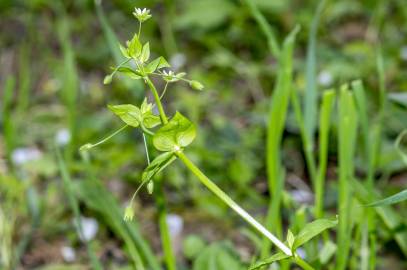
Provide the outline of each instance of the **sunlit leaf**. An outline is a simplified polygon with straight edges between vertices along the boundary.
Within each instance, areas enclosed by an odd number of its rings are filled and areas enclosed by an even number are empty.
[[[258,269],[271,264],[275,262],[287,259],[291,257],[291,256],[281,252],[279,252],[264,260],[260,261],[253,265],[249,267],[249,270],[253,270]]]
[[[122,105],[108,105],[108,108],[115,114],[120,117],[122,121],[129,125],[134,127],[138,127],[140,122],[142,118],[140,109],[137,107],[133,105],[129,104],[124,104]]]
[[[156,148],[161,151],[170,151],[179,150],[179,148],[184,147],[190,144],[194,139],[196,135],[196,129],[193,123],[191,122],[180,113],[176,112],[175,116],[165,125],[158,130],[155,134],[153,138],[153,143]]]
[[[376,201],[366,205],[368,207],[375,207],[379,206],[395,204],[401,202],[405,200],[407,200],[407,189],[406,189],[402,191],[386,198],[378,201]]]
[[[166,152],[156,157],[148,166],[144,171],[142,175],[142,182],[146,182],[151,180],[154,176],[155,175],[160,172],[176,159],[175,155],[170,152]]]
[[[319,219],[307,224],[299,233],[295,238],[292,249],[293,247],[294,251],[296,249],[324,231],[325,230],[333,227],[337,225],[338,224],[338,220]]]
[[[147,61],[148,61],[149,57],[150,57],[150,53],[149,42],[148,42],[143,46],[142,51],[140,57],[140,61],[143,63]]]

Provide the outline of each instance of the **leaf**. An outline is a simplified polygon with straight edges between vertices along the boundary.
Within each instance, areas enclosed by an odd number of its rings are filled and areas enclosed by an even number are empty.
[[[288,245],[290,248],[290,250],[293,246],[294,240],[295,242],[295,237],[291,230],[288,230],[287,235],[287,241]]]
[[[160,172],[176,159],[175,155],[171,152],[166,152],[156,157],[148,166],[144,171],[142,175],[142,182],[146,182],[151,180],[154,176],[155,175]]]
[[[147,73],[151,73],[161,68],[170,67],[170,66],[166,60],[161,56],[157,58],[149,63],[145,68],[145,72]]]
[[[287,259],[291,257],[291,256],[281,252],[279,252],[275,254],[267,259],[261,261],[249,267],[249,270],[253,270],[258,269],[264,266],[269,265],[275,262]]]
[[[182,147],[189,145],[194,139],[196,135],[196,130],[195,125],[186,118],[180,113],[176,112],[175,116],[165,125],[158,130],[155,134],[153,138],[153,143],[156,148],[161,151],[175,151]]]
[[[137,35],[138,34],[135,34],[130,42],[127,43],[128,47],[128,52],[129,56],[133,57],[134,58],[138,58],[139,54],[140,55],[142,48],[142,46]]]
[[[143,63],[147,61],[148,61],[149,57],[150,57],[150,53],[149,42],[148,42],[143,46],[142,51],[140,57],[140,61]]]
[[[129,54],[128,55],[128,50],[123,46],[119,43],[119,48],[123,56],[128,59],[131,58]]]
[[[335,226],[338,224],[338,220],[319,219],[307,224],[299,233],[295,238],[293,245],[293,250],[297,249],[300,246],[304,244],[314,237],[316,236],[325,230]]]
[[[126,124],[134,127],[138,127],[140,122],[142,118],[141,112],[139,108],[133,105],[129,104],[125,104],[121,105],[108,105],[108,108],[115,114],[120,117],[122,121],[126,123]]]
[[[237,253],[229,242],[221,242],[219,243],[214,243],[206,247],[201,251],[193,263],[192,270],[230,270],[228,269],[239,270],[244,269],[239,260]]]
[[[142,75],[136,71],[128,67],[119,67],[118,70],[119,72],[124,74],[130,78],[133,79],[137,80],[142,78]]]
[[[392,92],[394,93],[389,93],[388,96],[389,100],[390,100],[395,103],[406,108],[407,108],[407,92]]]
[[[401,202],[405,200],[407,200],[407,189],[406,189],[402,191],[386,198],[378,201],[376,201],[366,205],[368,207],[374,207],[386,205],[390,205]]]
[[[161,124],[161,120],[159,116],[155,115],[150,112],[150,113],[143,114],[143,125],[147,128],[153,128],[160,124]]]

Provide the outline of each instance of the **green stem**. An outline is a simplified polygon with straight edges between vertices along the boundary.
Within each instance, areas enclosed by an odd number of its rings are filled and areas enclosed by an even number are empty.
[[[302,259],[298,256],[298,255],[294,257],[294,261],[295,261],[297,265],[301,266],[304,270],[314,270],[314,268],[307,263],[307,262]]]
[[[160,97],[154,85],[151,80],[147,77],[145,77],[145,80],[151,91],[154,97],[160,116],[161,120],[164,125],[168,123],[168,119],[166,115],[161,102]]]
[[[213,182],[181,151],[174,152],[177,157],[181,160],[192,173],[196,175],[201,182],[203,184],[219,198],[231,208],[246,221],[264,236],[267,238],[281,250],[286,254],[291,256],[292,254],[291,250],[282,242],[269,231],[249,214],[243,209]]]

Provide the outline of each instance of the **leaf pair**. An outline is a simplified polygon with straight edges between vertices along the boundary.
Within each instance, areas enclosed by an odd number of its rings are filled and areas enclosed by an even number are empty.
[[[337,225],[339,220],[318,219],[304,226],[304,228],[300,231],[298,235],[296,236],[289,230],[287,234],[287,241],[288,245],[292,251],[295,257],[295,253],[296,249],[301,246],[310,241],[310,240],[324,231]],[[291,258],[292,256],[286,254],[282,252],[278,252],[272,256],[253,265],[248,269],[252,270],[257,269],[275,262]]]
[[[167,152],[179,151],[181,148],[185,147],[191,143],[195,139],[196,135],[196,130],[195,125],[180,113],[177,111],[173,118],[165,125],[158,130],[155,134],[153,138],[153,143],[156,149]]]
[[[114,105],[108,105],[108,108],[115,114],[120,117],[123,122],[130,126],[135,127],[141,126],[147,128],[153,128],[161,123],[160,118],[152,113],[152,104],[147,102],[145,98],[140,108],[136,106],[130,104]]]

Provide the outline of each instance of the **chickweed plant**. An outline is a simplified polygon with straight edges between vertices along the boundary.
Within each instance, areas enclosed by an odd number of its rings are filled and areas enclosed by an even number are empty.
[[[120,50],[126,60],[113,69],[113,72],[105,77],[104,84],[110,84],[115,75],[119,73],[132,79],[142,81],[148,88],[155,100],[151,104],[146,97],[140,106],[130,104],[108,105],[109,109],[125,123],[123,127],[99,142],[94,144],[87,143],[81,147],[80,151],[87,151],[94,147],[103,143],[128,127],[139,128],[143,136],[146,153],[146,160],[147,166],[141,176],[141,182],[124,211],[124,220],[131,221],[134,217],[134,199],[142,187],[146,187],[149,194],[161,190],[160,196],[163,196],[160,182],[154,182],[154,176],[161,172],[178,158],[198,179],[205,186],[262,235],[274,244],[280,251],[269,258],[252,266],[251,269],[256,269],[280,260],[290,259],[304,269],[314,269],[298,255],[295,250],[323,231],[336,225],[337,221],[322,219],[317,220],[308,224],[295,236],[289,231],[285,242],[279,239],[261,224],[204,174],[188,157],[185,153],[187,148],[194,140],[197,134],[196,127],[187,117],[177,111],[172,116],[168,115],[162,103],[164,96],[169,85],[177,82],[186,83],[193,89],[203,91],[204,87],[199,81],[188,79],[185,72],[176,73],[170,69],[171,67],[164,57],[160,56],[154,59],[150,60],[150,44],[141,40],[142,24],[152,17],[148,9],[136,8],[133,14],[140,24],[138,30],[124,46],[119,45]],[[168,269],[176,269],[175,262],[169,242],[168,228],[160,222],[160,230]],[[152,146],[161,153],[150,162],[148,140],[152,140]],[[159,92],[153,81],[154,77],[164,81],[164,88]],[[156,106],[159,116],[153,113]]]

